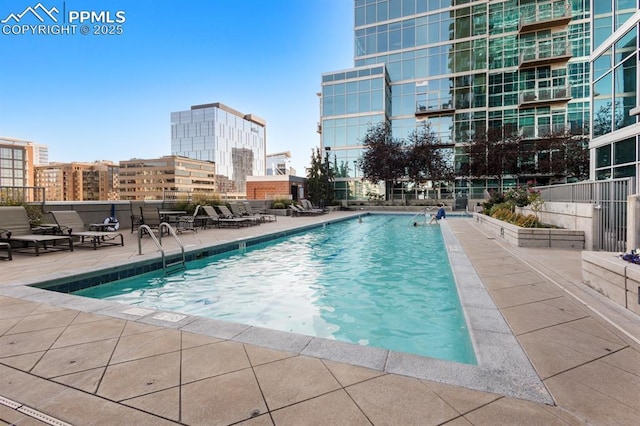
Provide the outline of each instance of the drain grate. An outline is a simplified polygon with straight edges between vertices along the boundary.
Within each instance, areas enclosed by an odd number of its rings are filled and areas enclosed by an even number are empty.
[[[32,408],[7,398],[0,396],[0,404],[4,405],[13,409],[21,413],[29,416],[49,425],[54,426],[72,426],[71,424],[55,418]]]

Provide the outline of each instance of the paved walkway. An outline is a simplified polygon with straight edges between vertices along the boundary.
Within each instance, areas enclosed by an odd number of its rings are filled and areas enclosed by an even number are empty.
[[[553,399],[553,404],[543,404],[494,393],[401,375],[342,362],[338,362],[229,338],[212,337],[192,326],[115,313],[99,302],[87,303],[82,299],[36,291],[22,284],[158,256],[148,239],[143,240],[143,255],[138,255],[137,240],[127,232],[125,247],[108,247],[96,251],[78,248],[73,252],[47,253],[37,258],[17,253],[13,261],[0,262],[0,424],[119,424],[368,425],[434,425],[559,424],[636,425],[640,416],[640,318],[623,311],[581,285],[580,253],[569,250],[517,249],[481,232],[473,219],[451,218],[447,223]],[[321,217],[281,218],[276,222],[245,229],[214,229],[182,234],[181,239],[190,247],[216,244],[359,213],[335,212]]]

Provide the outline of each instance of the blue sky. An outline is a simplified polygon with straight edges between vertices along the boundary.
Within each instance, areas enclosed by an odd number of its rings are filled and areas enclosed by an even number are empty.
[[[192,105],[220,102],[244,113],[251,113],[267,120],[267,152],[291,151],[299,175],[303,174],[314,148],[320,144],[315,124],[319,121],[319,101],[315,93],[320,91],[321,73],[353,67],[353,2],[349,0],[127,0],[96,1],[84,0],[7,0],[0,2],[0,21],[40,3],[48,10],[56,6],[58,23],[72,11],[108,11],[113,21],[117,11],[125,11],[121,35],[93,35],[95,22],[76,23],[76,35],[4,34],[18,29],[8,27],[0,35],[2,94],[0,98],[0,135],[48,145],[50,161],[126,160],[132,158],[150,158],[170,154],[170,112],[190,109]],[[18,24],[39,24],[34,15],[26,14]],[[89,25],[90,34],[79,34],[83,24]]]

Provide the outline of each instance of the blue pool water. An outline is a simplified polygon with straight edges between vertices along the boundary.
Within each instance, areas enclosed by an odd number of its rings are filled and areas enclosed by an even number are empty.
[[[355,343],[397,351],[473,364],[476,362],[439,225],[414,227],[409,216],[395,215],[364,216],[362,224],[357,219],[335,223],[300,234],[190,262],[187,269],[166,277],[158,271],[78,291],[74,294],[158,309],[175,311],[256,326]]]

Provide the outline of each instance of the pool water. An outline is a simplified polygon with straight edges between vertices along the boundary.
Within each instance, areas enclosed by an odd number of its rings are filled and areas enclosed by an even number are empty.
[[[167,276],[158,271],[78,291],[74,294],[163,310],[167,310],[375,347],[472,364],[476,361],[439,225],[414,227],[409,215],[366,215],[360,223],[357,219],[331,224],[300,234],[190,262],[187,270]]]

